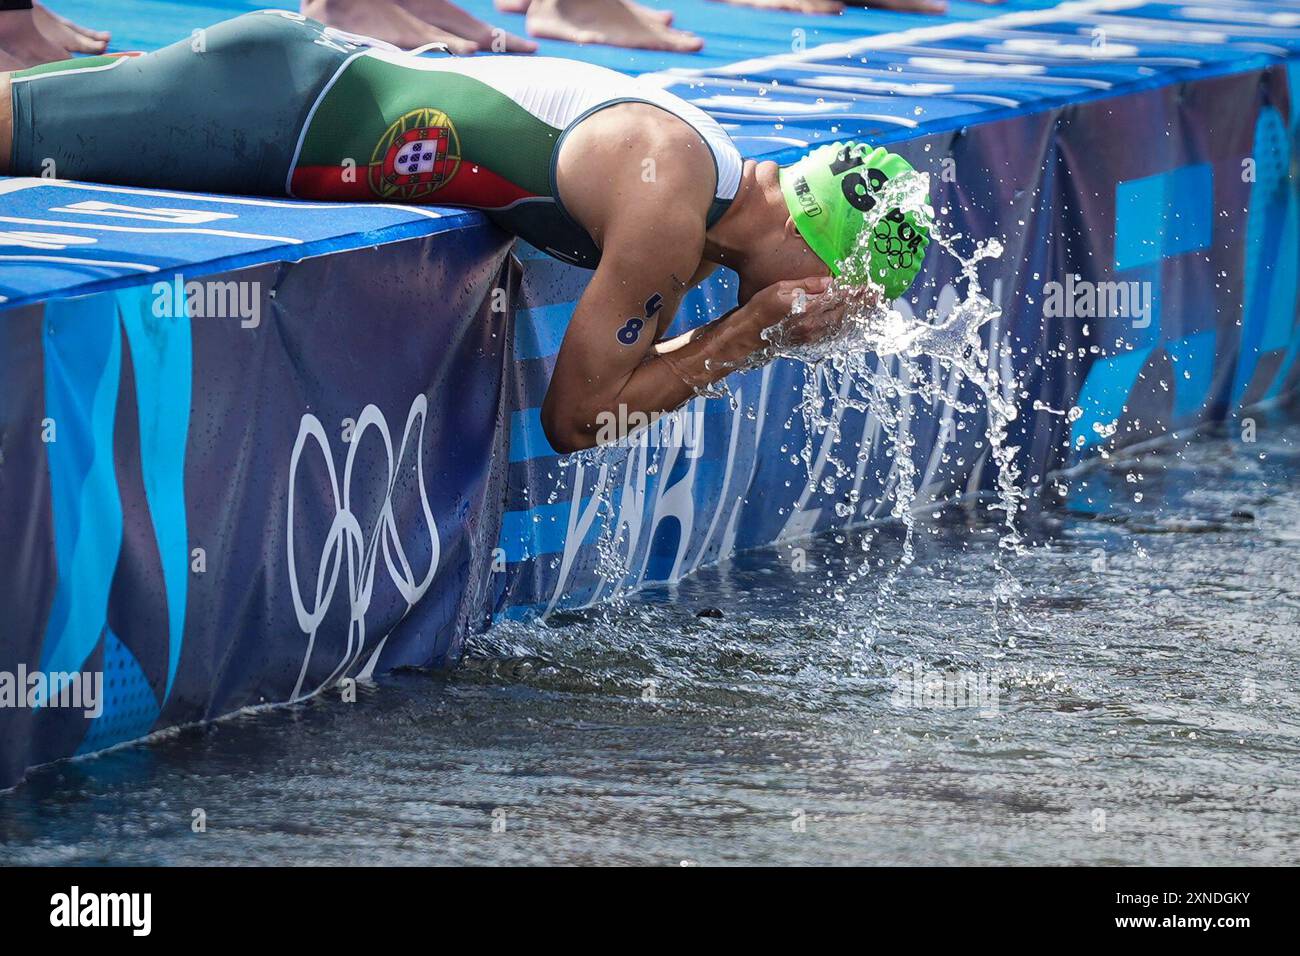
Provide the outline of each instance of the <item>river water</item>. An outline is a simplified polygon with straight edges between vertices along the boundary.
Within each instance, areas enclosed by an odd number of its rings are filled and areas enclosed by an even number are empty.
[[[348,704],[335,697],[225,721],[41,771],[0,798],[0,850],[6,863],[243,864],[255,863],[1000,864],[1296,864],[1300,856],[1300,425],[1260,417],[1254,444],[1233,430],[1075,479],[1073,502],[1107,501],[1101,518],[1063,507],[1025,523],[1026,554],[997,557],[998,524],[959,509],[918,524],[912,565],[899,566],[900,535],[881,529],[871,550],[885,562],[877,582],[842,586],[862,557],[858,533],[745,554],[673,587],[655,587],[616,605],[498,629],[473,641],[463,666],[450,673],[408,672],[384,678]],[[1008,574],[1020,588],[1013,604],[993,603]]]

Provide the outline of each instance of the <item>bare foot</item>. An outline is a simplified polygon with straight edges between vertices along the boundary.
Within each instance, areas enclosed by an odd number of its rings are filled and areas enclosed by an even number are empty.
[[[51,11],[39,3],[33,3],[34,20],[39,30],[47,39],[61,48],[68,54],[104,54],[111,37],[109,33],[85,28]]]
[[[941,14],[947,11],[947,0],[847,0],[848,5],[853,6],[889,10],[901,12],[917,12],[933,14]]]
[[[662,10],[637,3],[632,0],[626,0],[627,4],[640,12],[661,22],[665,25],[671,25],[674,19],[674,12],[667,10]],[[502,12],[513,13],[525,13],[533,0],[494,0],[495,7]],[[1002,0],[983,0],[983,2],[1002,2]]]
[[[837,14],[843,12],[844,4],[839,0],[719,0],[722,2],[740,6],[797,12],[809,14]]]
[[[343,31],[386,41],[404,49],[412,49],[432,43],[444,43],[451,52],[462,55],[472,54],[479,49],[478,44],[440,29],[422,20],[391,0],[302,0],[301,13]]]
[[[499,28],[493,27],[447,0],[396,0],[399,4],[416,17],[436,27],[477,44],[480,49],[500,53],[508,52],[529,53],[537,51],[537,44],[530,40],[513,35]]]
[[[703,41],[695,35],[668,27],[662,20],[625,0],[533,0],[528,8],[526,25],[529,33],[534,36],[585,44],[602,44],[623,47],[690,52],[702,49]]]
[[[7,70],[21,69],[42,63],[67,59],[69,55],[66,49],[51,41],[38,27],[34,9],[0,11],[0,69]]]
[[[624,1],[639,13],[666,25],[670,25],[674,19],[674,12],[667,10],[662,10],[629,0]]]

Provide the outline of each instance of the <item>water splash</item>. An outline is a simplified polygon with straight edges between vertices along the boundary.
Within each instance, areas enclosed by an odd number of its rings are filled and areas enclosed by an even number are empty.
[[[805,379],[799,411],[803,418],[805,442],[800,456],[814,479],[814,444],[838,447],[840,422],[848,410],[871,414],[889,442],[884,454],[892,463],[886,486],[891,516],[903,522],[907,533],[901,563],[912,563],[918,476],[914,458],[916,440],[911,430],[913,402],[947,403],[962,414],[977,414],[979,409],[960,400],[955,386],[964,380],[976,386],[984,402],[986,446],[997,469],[997,498],[989,507],[1003,512],[1002,548],[1017,551],[1023,543],[1014,518],[1026,498],[1016,460],[1018,448],[1007,443],[1009,427],[1016,418],[1018,382],[994,361],[982,338],[982,329],[999,318],[1001,310],[983,294],[978,275],[980,262],[1001,256],[1003,249],[997,238],[977,242],[968,256],[956,247],[962,235],[944,235],[929,204],[929,174],[911,173],[896,177],[885,186],[875,207],[869,212],[856,249],[838,265],[841,275],[865,276],[874,226],[893,208],[912,215],[930,234],[932,243],[957,261],[965,294],[944,317],[931,310],[919,320],[897,309],[870,280],[852,284],[836,279],[826,293],[827,301],[844,307],[844,319],[836,334],[810,345],[792,343],[790,333],[801,311],[768,330],[769,354],[764,358],[785,357],[803,362]],[[847,462],[828,452],[825,461],[839,479],[865,465],[873,449],[858,444],[853,450],[857,461]],[[836,512],[847,519],[852,513],[842,504]]]
[[[916,559],[914,542],[920,475],[914,459],[918,443],[912,428],[914,407],[945,403],[962,416],[983,416],[982,443],[997,470],[996,497],[986,507],[1001,512],[1000,550],[1021,553],[1024,544],[1015,519],[1027,498],[1016,459],[1018,448],[1008,443],[1009,428],[1017,417],[1018,378],[983,341],[985,327],[995,323],[1002,311],[983,293],[977,272],[981,262],[1001,256],[1003,246],[996,238],[976,242],[967,255],[958,248],[964,236],[942,232],[929,201],[929,175],[911,172],[886,184],[861,233],[858,247],[841,264],[840,275],[868,276],[865,264],[873,230],[883,216],[894,208],[913,215],[928,231],[933,245],[956,260],[965,294],[942,316],[932,309],[919,319],[895,307],[870,280],[855,284],[836,279],[820,302],[842,303],[845,317],[835,333],[813,344],[796,343],[790,333],[806,303],[797,301],[793,316],[765,332],[767,347],[747,368],[783,357],[801,362],[804,376],[801,400],[792,414],[802,417],[804,444],[796,453],[783,446],[793,462],[804,461],[809,487],[833,495],[840,481],[863,473],[881,453],[890,471],[879,478],[889,516],[903,523],[904,540],[899,559],[890,566],[872,560],[870,531],[862,537],[862,562],[848,574],[847,585],[869,578],[877,584],[877,616],[884,617],[891,580]],[[636,579],[630,564],[639,545],[622,512],[640,502],[626,500],[629,475],[641,470],[652,475],[661,465],[662,448],[636,443],[598,447],[561,459],[560,467],[574,469],[574,483],[595,472],[595,486],[589,493],[600,528],[595,545],[596,571],[610,597],[616,597],[623,582]],[[841,441],[840,425],[848,411],[868,415],[886,440],[880,451],[871,442]],[[847,524],[873,516],[878,503],[852,491],[834,509]],[[997,559],[1001,582],[991,595],[994,605],[1014,605],[1020,585]],[[706,398],[728,397],[736,409],[738,398],[722,382],[698,394]],[[982,401],[964,402],[959,385],[971,382]]]

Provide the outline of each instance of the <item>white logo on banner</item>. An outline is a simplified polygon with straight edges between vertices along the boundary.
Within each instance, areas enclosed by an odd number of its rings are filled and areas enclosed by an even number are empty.
[[[323,424],[312,414],[303,414],[290,461],[288,502],[287,553],[291,591],[299,626],[310,638],[292,700],[300,697],[318,630],[330,610],[341,573],[346,569],[345,583],[350,610],[347,649],[332,673],[313,693],[328,685],[361,656],[366,643],[365,617],[371,603],[380,543],[387,573],[410,610],[431,585],[440,561],[440,541],[426,490],[423,463],[424,429],[427,417],[427,398],[419,393],[412,402],[395,460],[390,430],[382,412],[374,405],[366,405],[357,421],[348,445],[341,486],[336,471],[330,441]],[[295,534],[296,485],[300,459],[308,439],[313,439],[321,451],[328,475],[335,513],[319,556],[311,607],[305,603],[299,581]],[[424,577],[417,581],[396,526],[393,503],[394,489],[408,450],[412,448],[421,509],[429,534],[430,563]],[[352,509],[352,479],[358,466],[369,483],[374,466],[361,467],[356,463],[368,431],[374,429],[382,442],[386,464],[386,492],[375,524],[368,537]]]
[[[677,523],[677,546],[666,578],[674,582],[697,568],[709,555],[730,554],[734,549],[735,523],[745,498],[741,489],[750,487],[759,460],[756,451],[765,420],[771,365],[758,372],[760,392],[756,415],[750,420],[740,403],[732,412],[726,457],[717,499],[707,514],[697,512],[697,477],[704,430],[703,398],[697,398],[680,413],[695,416],[695,452],[676,444],[658,448],[635,445],[621,461],[602,460],[592,488],[587,487],[588,468],[581,460],[574,464],[565,539],[554,584],[544,613],[549,614],[568,598],[571,580],[586,547],[588,536],[597,519],[617,522],[618,527],[611,532],[610,553],[622,563],[622,572],[613,578],[603,578],[584,604],[592,604],[622,589],[636,587],[644,581],[657,531],[666,519]],[[616,519],[601,513],[601,504],[612,499],[615,487],[620,486]],[[741,452],[741,431],[747,431],[753,426]],[[677,473],[679,462],[685,462],[680,475],[670,483],[668,478]],[[740,395],[751,385],[736,385]],[[712,515],[706,531],[701,522]],[[659,478],[651,478],[651,462]]]

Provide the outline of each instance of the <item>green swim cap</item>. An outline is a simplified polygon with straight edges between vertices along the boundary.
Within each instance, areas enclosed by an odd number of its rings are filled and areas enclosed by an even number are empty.
[[[824,145],[796,162],[779,170],[780,184],[792,218],[802,238],[837,278],[847,270],[852,281],[861,270],[861,264],[854,255],[867,213],[875,207],[876,195],[888,180],[914,169],[904,158],[879,147],[872,149],[864,144],[849,142]],[[910,287],[919,272],[929,241],[929,231],[912,212],[903,213],[897,207],[884,215],[873,228],[867,271],[871,279],[882,287],[890,300],[899,297]],[[857,281],[865,281],[867,275],[857,275]]]

